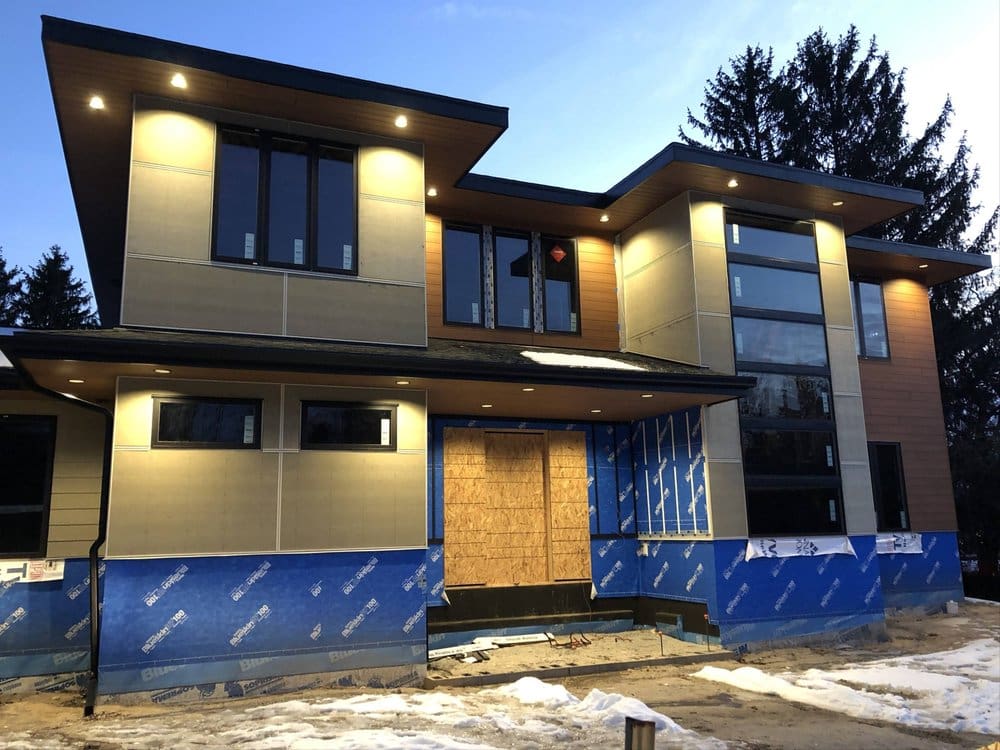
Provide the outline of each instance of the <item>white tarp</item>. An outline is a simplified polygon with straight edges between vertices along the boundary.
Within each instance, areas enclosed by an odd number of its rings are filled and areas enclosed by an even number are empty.
[[[832,554],[841,554],[857,556],[848,536],[819,537],[783,538],[752,538],[748,540],[745,559],[748,561],[755,558],[797,557],[822,556]]]
[[[878,554],[915,554],[922,553],[922,538],[920,533],[903,533],[898,532],[894,533],[881,533],[876,536],[876,550]]]
[[[2,560],[0,564],[0,582],[13,582],[26,583],[61,580],[64,576],[64,560]]]

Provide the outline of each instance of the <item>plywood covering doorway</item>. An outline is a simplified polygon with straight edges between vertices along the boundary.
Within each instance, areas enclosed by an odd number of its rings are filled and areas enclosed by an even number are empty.
[[[444,430],[444,481],[445,581],[447,586],[508,586],[590,579],[589,520],[585,434],[578,431],[555,431],[495,430],[449,427]]]

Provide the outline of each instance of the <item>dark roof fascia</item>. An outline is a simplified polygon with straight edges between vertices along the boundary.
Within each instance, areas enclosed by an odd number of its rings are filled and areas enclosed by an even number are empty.
[[[986,270],[992,268],[992,261],[989,255],[981,254],[913,244],[896,242],[861,236],[851,236],[846,239],[847,248],[896,255],[901,255],[930,261],[959,264],[976,267],[980,270]]]
[[[508,125],[508,108],[330,73],[234,54],[94,25],[42,15],[42,40],[114,54],[151,60],[203,70],[234,78],[354,100],[363,100],[506,129]]]
[[[5,368],[0,368],[0,390],[20,390],[24,387],[16,370],[12,368]]]
[[[917,206],[924,205],[924,196],[920,191],[881,184],[770,162],[764,162],[677,143],[671,143],[603,194],[473,173],[469,173],[456,184],[459,188],[506,196],[566,205],[602,209],[607,208],[658,172],[673,163],[689,163],[757,177],[807,185],[875,198],[907,203]]]
[[[216,337],[204,342],[180,341],[160,341],[140,336],[101,336],[99,331],[90,335],[62,334],[50,332],[24,332],[3,341],[3,350],[11,359],[71,359],[83,361],[125,363],[146,362],[203,367],[364,375],[398,375],[402,370],[411,375],[456,380],[504,381],[620,389],[644,388],[676,392],[701,393],[739,397],[756,384],[755,377],[723,375],[709,371],[705,374],[567,367],[562,368],[528,362],[518,365],[452,357],[428,356],[425,349],[403,347],[393,348],[373,346],[369,352],[361,347],[352,347],[356,351],[318,350],[285,346],[268,347],[255,338],[252,342],[221,343]]]

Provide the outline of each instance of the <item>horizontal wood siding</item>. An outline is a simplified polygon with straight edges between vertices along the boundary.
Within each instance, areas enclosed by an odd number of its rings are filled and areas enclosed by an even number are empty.
[[[618,310],[613,245],[605,239],[593,237],[576,237],[579,260],[580,304],[580,336],[554,333],[537,334],[527,331],[491,330],[477,327],[445,324],[443,313],[442,256],[442,219],[436,216],[426,215],[426,277],[428,337],[515,344],[531,346],[546,346],[619,351]]]
[[[919,281],[896,279],[882,283],[891,359],[886,360],[862,359],[860,365],[866,429],[869,441],[897,442],[901,445],[904,474],[911,527],[915,531],[954,530],[957,526],[927,290]]]

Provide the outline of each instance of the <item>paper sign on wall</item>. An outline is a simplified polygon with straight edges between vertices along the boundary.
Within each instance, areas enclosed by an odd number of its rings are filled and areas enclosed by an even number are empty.
[[[4,560],[0,566],[0,582],[10,582],[27,583],[62,580],[64,576],[65,560]]]
[[[522,321],[523,319],[522,325],[526,328],[530,326],[530,316],[528,308],[523,308],[522,313]]]
[[[833,450],[831,445],[826,445],[826,458],[828,467],[833,467],[834,463],[833,458]]]
[[[349,269],[353,268],[353,250],[352,245],[346,244],[343,247],[343,266],[345,269]]]
[[[387,418],[383,418],[381,421],[381,445],[386,446],[390,445],[391,429],[390,431],[391,420]]]
[[[741,276],[734,276],[734,295],[738,298],[742,297],[741,282]]]
[[[741,332],[736,332],[735,336],[736,350],[738,354],[742,354],[744,349],[743,344],[743,337]]]
[[[471,318],[473,323],[480,323],[479,303],[474,302],[470,304],[472,308]]]
[[[245,233],[244,258],[251,260],[255,258],[255,237],[254,233]]]
[[[577,313],[570,313],[570,331],[575,333],[577,330]]]
[[[835,499],[829,499],[829,514],[831,522],[837,522],[837,510],[836,503]]]
[[[823,413],[825,414],[829,414],[829,402],[828,395],[824,392],[820,394]]]
[[[734,245],[740,245],[740,240],[739,225],[734,223],[732,226],[732,240]]]
[[[304,261],[304,256],[303,239],[294,239],[294,264],[301,265]]]
[[[254,442],[255,422],[255,417],[252,415],[246,415],[244,421],[243,444],[251,444]]]

